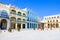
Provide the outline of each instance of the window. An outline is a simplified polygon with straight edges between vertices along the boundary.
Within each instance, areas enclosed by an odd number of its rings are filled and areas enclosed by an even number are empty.
[[[52,21],[55,22],[55,20]]]
[[[27,23],[27,28],[29,28],[29,23]]]
[[[15,21],[16,23],[16,18],[15,17],[11,17],[10,21]]]
[[[24,18],[23,21],[26,21]]]
[[[25,29],[25,24],[23,24],[23,29]]]
[[[54,18],[56,18],[55,16]]]
[[[55,21],[58,22],[58,20]]]
[[[56,17],[59,18],[59,16]]]
[[[48,20],[48,22],[49,22],[49,21]]]
[[[31,17],[29,17],[29,21],[31,21]]]
[[[60,27],[59,26],[58,22],[56,25],[56,28]]]
[[[33,27],[33,22],[32,24],[32,29]]]
[[[50,22],[52,22],[51,20]]]
[[[30,29],[31,27],[31,22],[30,24]]]
[[[27,21],[29,21],[29,17],[28,16]]]
[[[15,10],[11,10],[11,14],[15,14],[16,16],[16,11]]]
[[[17,15],[21,16],[21,11],[20,13],[19,11]]]
[[[23,15],[24,16],[26,16],[24,12]]]
[[[20,22],[21,20],[21,18],[19,18],[18,17],[17,22]]]
[[[53,20],[53,17],[52,18]]]

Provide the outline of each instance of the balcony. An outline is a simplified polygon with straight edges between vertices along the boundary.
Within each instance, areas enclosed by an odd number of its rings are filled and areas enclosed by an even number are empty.
[[[11,23],[12,21],[15,22],[17,21],[14,19],[10,19]]]
[[[10,20],[11,21],[16,22],[16,18],[15,17],[11,17]]]
[[[16,15],[16,11],[15,10],[11,10],[10,14],[12,14]]]
[[[16,12],[10,12],[10,14],[12,14],[16,15]]]
[[[22,16],[21,13],[22,12],[18,12],[17,14],[18,16]]]

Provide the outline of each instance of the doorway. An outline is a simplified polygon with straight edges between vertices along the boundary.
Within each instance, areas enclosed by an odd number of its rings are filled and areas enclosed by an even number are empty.
[[[25,24],[23,24],[23,29],[25,29]]]
[[[17,26],[17,28],[21,29],[21,24],[18,23]]]
[[[6,19],[2,19],[0,24],[0,28],[3,30],[7,29],[7,20]]]
[[[10,26],[13,28],[11,29],[15,29],[15,27],[16,23],[12,22],[11,21]]]

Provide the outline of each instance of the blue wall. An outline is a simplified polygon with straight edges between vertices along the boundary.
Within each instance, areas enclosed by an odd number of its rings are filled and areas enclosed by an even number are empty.
[[[35,14],[33,13],[29,10],[28,9],[27,16],[27,28],[37,28],[38,27],[37,16],[33,15]]]
[[[0,18],[9,18],[8,14],[5,10],[1,10],[3,11],[0,11]]]

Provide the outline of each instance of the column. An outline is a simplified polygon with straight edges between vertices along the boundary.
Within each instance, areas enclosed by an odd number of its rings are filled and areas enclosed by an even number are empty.
[[[25,23],[25,27],[27,30],[27,23]]]
[[[52,30],[51,23],[50,25],[50,30]]]
[[[11,20],[7,19],[7,31],[9,29],[10,25],[10,21]]]
[[[17,22],[15,25],[15,29],[17,30]]]
[[[60,27],[60,23],[58,23],[59,29]]]
[[[23,24],[21,22],[21,29],[23,29],[22,26]]]
[[[29,25],[28,24],[29,28],[31,27],[29,26],[30,24],[28,21]]]

